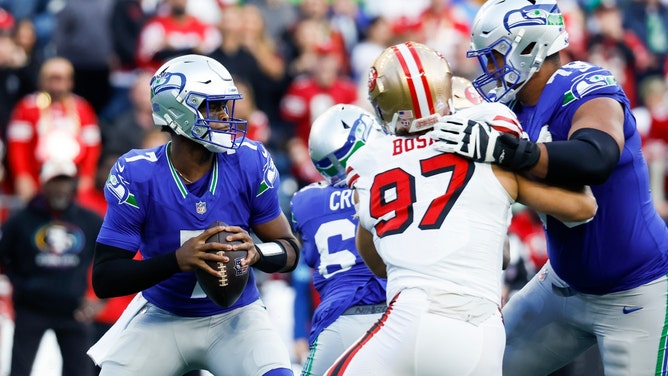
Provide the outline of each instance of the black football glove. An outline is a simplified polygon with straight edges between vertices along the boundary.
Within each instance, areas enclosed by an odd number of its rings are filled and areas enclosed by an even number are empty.
[[[434,126],[434,128],[430,133],[430,137],[438,142],[434,143],[434,148],[442,152],[454,153],[478,162],[495,163],[515,171],[527,170],[538,162],[540,152],[537,145],[529,140],[516,138],[516,136],[497,131],[486,122],[473,120],[456,115],[443,116]]]

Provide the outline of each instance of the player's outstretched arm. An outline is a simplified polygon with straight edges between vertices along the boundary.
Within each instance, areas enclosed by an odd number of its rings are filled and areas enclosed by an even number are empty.
[[[625,141],[623,132],[624,112],[621,104],[612,98],[598,97],[587,101],[576,112],[573,117],[568,140],[543,143],[538,143],[523,139],[519,139],[510,134],[498,131],[487,122],[465,114],[459,113],[442,117],[430,133],[430,137],[438,142],[434,144],[434,148],[443,152],[455,153],[478,162],[495,163],[514,171],[527,171],[536,177],[556,185],[596,185],[605,182],[617,165]]]
[[[255,244],[255,249],[257,256],[249,263],[260,270],[269,273],[279,272],[281,273],[293,271],[298,263],[301,246],[300,243],[293,233],[290,224],[285,215],[282,212],[278,217],[268,222],[253,227],[253,231],[263,243]],[[249,251],[249,258],[253,257]]]
[[[542,213],[548,214],[558,219],[563,222],[582,222],[590,220],[596,214],[597,208],[597,203],[589,187],[585,186],[578,190],[574,190],[552,186],[516,174],[518,188],[517,201],[522,203]]]
[[[540,151],[537,144],[525,139],[520,139],[515,135],[502,132],[496,129],[487,121],[474,119],[468,116],[466,112],[441,117],[429,134],[431,138],[440,142],[434,143],[434,148],[439,151],[457,154],[477,162],[494,163],[515,171],[524,171],[530,169],[539,161]]]

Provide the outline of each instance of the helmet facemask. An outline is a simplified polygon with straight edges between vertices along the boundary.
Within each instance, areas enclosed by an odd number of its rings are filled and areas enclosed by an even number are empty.
[[[209,150],[213,152],[222,152],[221,147],[225,149],[236,149],[243,143],[246,133],[247,122],[233,117],[236,101],[242,99],[240,94],[233,96],[209,96],[203,98],[198,108],[200,116],[196,119],[189,138],[204,145]],[[199,95],[196,92],[189,95]]]

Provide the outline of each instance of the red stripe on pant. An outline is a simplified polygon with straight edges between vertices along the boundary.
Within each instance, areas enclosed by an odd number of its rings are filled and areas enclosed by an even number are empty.
[[[393,308],[393,305],[400,294],[400,293],[393,298],[383,316],[375,323],[373,325],[362,338],[357,341],[348,351],[338,358],[336,362],[331,366],[325,376],[339,376],[344,375],[348,366],[354,357],[364,346],[367,343],[377,334],[384,325],[388,318]]]

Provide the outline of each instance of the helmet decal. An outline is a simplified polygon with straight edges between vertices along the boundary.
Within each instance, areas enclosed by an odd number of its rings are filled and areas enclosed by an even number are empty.
[[[509,31],[513,28],[518,27],[536,25],[552,25],[565,26],[563,15],[559,11],[556,4],[538,4],[524,7],[524,8],[509,12],[504,17],[504,24],[507,31]]]
[[[185,74],[177,73],[162,72],[152,78],[151,83],[151,92],[152,96],[166,90],[176,90],[180,93],[185,85],[186,79],[184,75]]]
[[[369,71],[368,78],[368,90],[370,91],[375,90],[377,77],[378,77],[377,70],[372,66]]]

